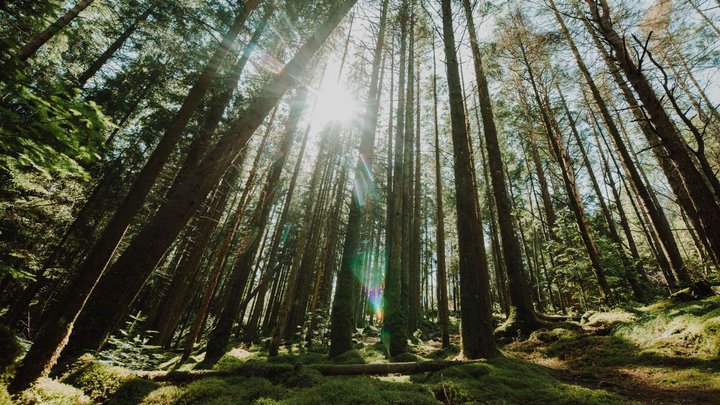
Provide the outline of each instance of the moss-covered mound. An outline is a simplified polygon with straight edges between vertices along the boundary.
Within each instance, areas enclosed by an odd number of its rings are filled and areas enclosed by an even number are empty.
[[[0,405],[8,405],[12,404],[12,401],[10,396],[5,386],[0,384]]]
[[[87,405],[95,403],[79,389],[48,378],[41,378],[28,389],[21,393],[16,403],[23,405]],[[0,404],[3,404],[2,400],[0,400]]]
[[[640,309],[642,314],[635,321],[619,324],[613,332],[614,335],[628,340],[645,351],[667,356],[678,356],[705,359],[717,359],[720,355],[720,295],[703,300],[679,303],[664,302]]]
[[[510,344],[506,349],[524,358],[555,370],[560,377],[577,381],[587,386],[604,386],[611,390],[622,394],[625,398],[644,402],[681,403],[720,403],[720,297],[712,297],[702,300],[678,303],[666,301],[645,307],[620,309],[589,314],[583,317],[583,331],[571,331],[560,329],[535,332],[527,341]]]
[[[99,362],[91,356],[86,355],[76,362],[68,372],[60,378],[60,382],[78,388],[96,402],[107,402],[117,404],[135,404],[139,402],[148,394],[157,388],[157,384],[135,376],[131,371],[120,367],[106,365]]]

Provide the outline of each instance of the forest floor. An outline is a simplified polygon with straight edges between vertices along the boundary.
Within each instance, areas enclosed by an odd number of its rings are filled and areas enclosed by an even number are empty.
[[[586,314],[577,330],[556,329],[536,332],[529,339],[510,343],[502,347],[503,356],[489,361],[455,366],[438,371],[410,375],[370,376],[324,376],[313,364],[363,364],[388,362],[374,329],[369,328],[357,336],[357,349],[331,361],[322,349],[310,350],[294,346],[286,349],[276,358],[270,358],[261,346],[246,348],[239,346],[229,352],[207,376],[158,382],[148,380],[147,375],[121,367],[109,365],[89,357],[83,358],[67,373],[55,380],[44,379],[22,395],[20,404],[279,404],[459,404],[464,403],[609,404],[644,403],[677,404],[720,404],[720,296],[700,301],[681,303],[662,302],[646,307],[620,309]],[[411,346],[415,354],[402,361],[457,359],[459,337],[455,334],[453,347],[441,349],[437,340],[417,341]],[[181,365],[168,353],[168,360],[159,369],[191,370],[202,358],[202,354]]]

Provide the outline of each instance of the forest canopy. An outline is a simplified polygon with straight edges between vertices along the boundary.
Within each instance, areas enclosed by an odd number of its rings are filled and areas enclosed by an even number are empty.
[[[720,111],[720,1],[712,0],[185,0],[0,0],[0,403],[446,403],[689,403],[720,402]]]

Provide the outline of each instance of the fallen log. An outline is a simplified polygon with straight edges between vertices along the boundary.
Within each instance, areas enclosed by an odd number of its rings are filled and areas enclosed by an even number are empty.
[[[438,371],[453,366],[482,363],[484,360],[460,361],[441,360],[435,361],[384,363],[338,365],[332,364],[293,365],[287,364],[260,364],[247,365],[233,369],[219,370],[209,370],[165,371],[139,371],[135,373],[138,377],[158,382],[166,382],[185,383],[205,378],[216,377],[245,376],[255,376],[268,377],[305,367],[314,369],[326,376],[357,375],[379,375],[402,374],[406,375],[427,372]]]

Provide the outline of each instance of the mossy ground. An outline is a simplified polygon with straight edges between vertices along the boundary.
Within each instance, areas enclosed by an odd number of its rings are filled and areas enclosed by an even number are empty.
[[[720,296],[704,300],[682,303],[662,302],[644,307],[612,310],[583,317],[584,332],[572,332],[560,329],[536,332],[528,340],[507,345],[506,350],[524,359],[548,368],[560,379],[590,387],[601,387],[619,394],[628,399],[649,403],[720,403]]]
[[[376,338],[365,339],[351,352],[331,361],[322,349],[310,350],[299,346],[285,347],[277,357],[268,359],[267,352],[258,346],[232,349],[214,368],[224,370],[250,366],[255,371],[252,375],[207,378],[184,384],[156,383],[138,378],[126,369],[104,365],[86,357],[57,381],[45,380],[24,394],[26,404],[51,403],[55,404],[92,403],[164,405],[169,404],[414,404],[460,403],[513,404],[720,403],[720,365],[717,358],[720,299],[713,298],[704,301],[680,304],[661,303],[646,307],[590,314],[583,319],[583,329],[579,331],[560,329],[536,332],[528,340],[509,344],[503,348],[504,356],[485,362],[452,367],[440,371],[409,376],[324,376],[307,364],[354,364],[387,362],[383,348]],[[414,359],[452,359],[458,356],[458,345],[441,350],[437,341],[418,341],[413,343]],[[182,364],[171,361],[162,366],[167,369],[192,369],[201,357]]]

